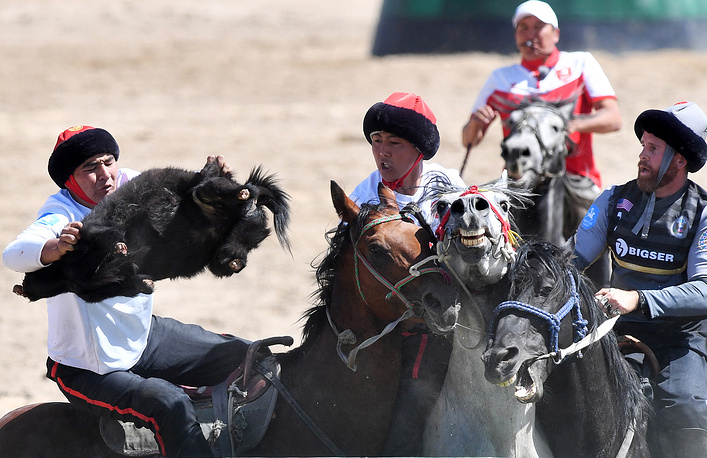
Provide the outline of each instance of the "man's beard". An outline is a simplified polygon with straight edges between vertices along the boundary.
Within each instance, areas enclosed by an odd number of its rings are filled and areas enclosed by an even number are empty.
[[[639,175],[637,178],[637,184],[640,190],[647,193],[651,193],[673,181],[677,174],[677,168],[671,164],[659,184],[658,181],[658,173],[651,169],[650,170],[650,175]]]
[[[646,176],[647,175],[639,175],[637,178],[637,184],[640,190],[646,193],[651,193],[656,189],[657,185],[657,174],[651,171],[650,175]]]

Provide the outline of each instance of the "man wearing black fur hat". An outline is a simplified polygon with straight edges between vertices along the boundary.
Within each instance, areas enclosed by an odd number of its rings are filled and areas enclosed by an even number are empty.
[[[400,209],[412,202],[418,204],[426,221],[434,232],[439,223],[439,217],[432,208],[430,199],[422,201],[426,185],[435,178],[444,178],[453,185],[466,187],[458,172],[426,161],[434,156],[439,148],[440,138],[434,114],[420,97],[414,94],[396,92],[386,99],[371,106],[364,117],[363,126],[364,136],[371,145],[377,170],[355,188],[349,197],[357,204],[378,200],[377,186],[382,182],[393,190]],[[403,323],[404,331],[401,377],[390,430],[383,454],[387,456],[419,456],[422,452],[422,435],[426,418],[439,395],[446,373],[452,344],[443,337],[436,336],[423,325],[408,321]]]
[[[214,456],[202,432],[190,399],[176,384],[195,386],[215,385],[225,380],[244,359],[248,344],[232,336],[217,334],[196,326],[153,315],[152,295],[141,294],[134,297],[115,297],[90,304],[71,292],[47,298],[48,342],[47,377],[53,380],[71,403],[98,416],[133,422],[153,430],[162,455],[173,457],[208,457]],[[104,129],[75,125],[60,134],[48,164],[49,175],[61,190],[48,198],[38,213],[38,219],[9,244],[3,254],[4,265],[18,272],[36,271],[60,258],[74,247],[80,237],[81,220],[109,194],[139,173],[131,169],[118,169],[119,147],[111,134]],[[224,175],[230,174],[230,169],[221,156],[208,158],[207,163],[217,161]]]
[[[707,192],[688,178],[688,173],[700,170],[707,160],[707,116],[696,104],[683,102],[662,110],[646,110],[638,116],[634,128],[643,148],[639,156],[637,179],[605,191],[596,200],[581,223],[576,238],[577,265],[585,269],[608,248],[613,262],[612,287],[597,291],[607,315],[622,315],[615,327],[616,333],[635,336],[652,348],[660,364],[660,373],[654,381],[655,419],[649,432],[658,438],[659,456],[703,456],[707,451]]]
[[[436,118],[425,102],[416,94],[395,92],[383,102],[379,102],[370,107],[364,118],[363,125],[364,136],[371,145],[374,159],[377,169],[355,188],[349,197],[357,204],[378,199],[377,188],[379,182],[383,183],[394,191],[398,203],[401,208],[411,202],[421,202],[424,192],[424,186],[436,177],[444,176],[454,185],[466,187],[457,170],[447,169],[428,161],[434,157],[440,145],[440,138],[436,123]],[[429,200],[421,203],[421,210],[434,231],[439,222]]]

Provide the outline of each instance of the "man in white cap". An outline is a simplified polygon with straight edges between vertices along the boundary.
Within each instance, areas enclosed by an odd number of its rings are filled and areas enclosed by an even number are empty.
[[[635,336],[652,348],[660,364],[660,373],[654,381],[654,406],[656,414],[651,430],[663,449],[655,455],[668,457],[704,456],[707,451],[707,192],[687,177],[688,173],[700,170],[707,160],[707,116],[695,103],[682,102],[663,110],[646,110],[638,116],[634,128],[643,148],[639,156],[637,179],[604,191],[589,209],[577,232],[575,250],[577,266],[584,269],[608,249],[611,255],[613,269],[611,287],[597,291],[607,315],[622,315],[615,326],[616,333]]]
[[[556,46],[560,38],[560,31],[557,17],[550,5],[542,1],[532,0],[519,4],[512,19],[516,43],[522,58],[520,63],[495,70],[488,79],[477,98],[470,117],[462,132],[462,144],[470,151],[482,141],[489,125],[498,117],[506,121],[514,107],[527,98],[541,99],[550,102],[558,102],[576,98],[576,105],[568,127],[570,138],[577,146],[575,150],[566,160],[566,176],[565,185],[570,191],[567,196],[575,200],[574,205],[566,205],[566,209],[580,207],[581,214],[571,215],[575,225],[579,223],[585,211],[598,195],[602,185],[600,174],[595,165],[592,147],[592,133],[604,133],[619,130],[622,122],[615,92],[600,65],[589,52],[560,52]],[[510,133],[509,129],[504,125],[504,137]]]

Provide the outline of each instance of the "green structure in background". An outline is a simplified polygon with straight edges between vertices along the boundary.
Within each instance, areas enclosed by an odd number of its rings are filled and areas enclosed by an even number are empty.
[[[707,0],[547,0],[558,16],[561,33],[560,48],[567,51],[599,49],[614,52],[668,48],[707,50]],[[513,38],[511,20],[516,7],[524,0],[384,0],[372,53],[376,55],[407,53],[443,53],[473,51],[508,53],[517,51]]]

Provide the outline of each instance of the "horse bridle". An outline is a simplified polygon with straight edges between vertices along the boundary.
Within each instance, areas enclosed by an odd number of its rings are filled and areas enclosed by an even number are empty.
[[[565,171],[564,161],[562,161],[562,169],[556,172],[551,172],[546,170],[545,163],[551,156],[552,150],[544,143],[540,135],[538,126],[540,122],[538,118],[533,114],[527,112],[523,112],[523,116],[517,123],[513,125],[509,134],[502,140],[504,141],[516,133],[521,131],[525,127],[529,128],[535,137],[541,149],[543,157],[543,170],[532,170],[538,175],[547,178],[554,178],[564,175]],[[570,139],[566,132],[567,122],[557,108],[551,105],[547,105],[543,104],[542,106],[557,115],[563,120],[565,129],[565,146],[563,147],[569,155],[575,143]],[[536,123],[529,123],[531,118]]]
[[[509,310],[515,310],[537,316],[547,321],[550,334],[550,341],[548,345],[549,353],[538,357],[532,358],[524,363],[529,365],[538,360],[552,357],[554,362],[558,364],[564,359],[559,347],[559,334],[561,326],[561,320],[571,312],[575,318],[572,323],[573,329],[573,342],[577,343],[586,337],[588,321],[583,318],[580,307],[580,300],[576,286],[576,282],[572,273],[568,272],[571,288],[570,297],[556,314],[552,314],[535,306],[519,301],[505,301],[498,305],[494,311],[491,318],[488,332],[490,340],[494,338],[500,314]]]
[[[502,230],[497,239],[489,239],[492,244],[492,255],[496,260],[503,256],[506,262],[509,264],[515,261],[516,257],[515,247],[518,242],[517,234],[512,231],[508,220],[503,218],[496,206],[483,194],[484,189],[481,189],[474,185],[470,187],[458,197],[463,197],[467,195],[478,195],[486,200],[494,214],[502,225]],[[451,244],[450,230],[446,228],[451,212],[451,207],[440,219],[440,223],[435,233],[438,242],[436,247],[437,251],[436,259],[447,267],[447,270],[454,276],[457,283],[469,297],[473,297],[471,293],[449,261],[451,256],[449,252],[449,248]]]
[[[385,216],[368,222],[361,230],[357,238],[353,236],[353,231],[349,230],[354,252],[354,266],[357,289],[364,303],[368,305],[360,283],[359,260],[376,279],[390,291],[384,298],[388,300],[395,296],[405,305],[406,310],[400,317],[386,326],[380,334],[370,337],[356,347],[346,356],[341,348],[343,344],[356,344],[356,338],[353,332],[349,329],[339,332],[332,319],[328,309],[326,313],[329,323],[337,337],[337,352],[342,360],[352,371],[356,371],[357,367],[355,363],[356,356],[360,350],[373,344],[378,340],[392,331],[400,322],[412,317],[415,313],[413,309],[415,302],[408,299],[400,289],[423,274],[438,273],[449,283],[451,282],[446,271],[439,267],[420,268],[425,264],[437,261],[438,257],[434,255],[428,257],[408,268],[409,275],[393,284],[375,269],[358,248],[358,243],[366,232],[376,226],[388,222],[402,220],[414,224],[403,209],[399,214]]]

